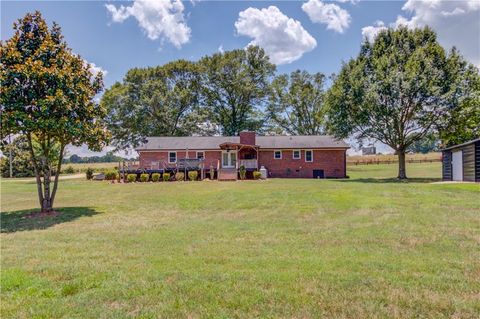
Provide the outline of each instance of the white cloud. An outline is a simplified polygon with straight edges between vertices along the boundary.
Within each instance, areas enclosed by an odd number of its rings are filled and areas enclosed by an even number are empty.
[[[270,57],[271,61],[276,64],[283,64],[290,63],[302,57],[303,53],[313,50],[317,45],[316,41],[302,26],[300,22],[285,15],[275,6],[271,6],[263,9],[251,8],[251,7],[239,13],[239,17],[235,24],[236,29],[239,35],[245,35],[254,39],[248,45],[257,45],[263,48]]]
[[[353,4],[357,4],[360,0],[335,0],[336,2],[345,3],[349,2],[349,3]]]
[[[428,26],[432,28],[437,33],[439,41],[445,49],[449,50],[452,46],[456,46],[464,57],[478,66],[480,66],[480,0],[456,1],[424,0],[408,0],[401,9],[411,14],[410,18],[405,17],[400,15],[395,22],[390,24],[390,27],[396,27],[403,25],[412,28]],[[371,31],[374,37],[378,32],[373,34],[374,30],[379,27],[376,25],[362,28],[362,33]]]
[[[381,31],[387,29],[383,21],[379,20],[375,22],[373,26],[369,26],[362,28],[362,37],[368,39],[368,41],[372,42],[378,34]]]
[[[218,48],[218,52],[222,53],[223,55],[224,51],[223,44],[222,46],[221,44]]]
[[[100,72],[102,72],[104,78],[108,73],[108,71],[99,66],[92,62],[90,62],[84,59],[82,59],[83,61],[84,66],[85,66],[89,65],[89,69],[92,73],[94,77]]]
[[[312,22],[326,24],[328,29],[333,30],[337,32],[342,33],[348,28],[351,20],[351,16],[348,12],[337,5],[332,3],[326,4],[319,0],[310,0],[303,4],[302,7],[303,11],[306,12]]]
[[[163,40],[167,40],[172,43],[175,47],[179,48],[184,44],[188,42],[191,34],[191,30],[185,22],[184,13],[184,6],[181,0],[160,0],[156,1],[150,0],[135,0],[131,6],[126,6],[121,5],[117,8],[114,4],[105,4],[107,10],[111,15],[113,22],[121,23],[129,17],[133,17],[137,19],[139,25],[144,31],[150,39],[155,40],[159,38]]]
[[[89,62],[85,61],[90,64],[90,70],[93,74],[95,76],[100,72],[102,72],[104,77],[107,75],[108,71],[99,66],[98,67],[95,63]]]

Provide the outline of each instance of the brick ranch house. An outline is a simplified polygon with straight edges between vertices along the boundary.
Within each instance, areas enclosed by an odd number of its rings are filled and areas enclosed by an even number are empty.
[[[259,170],[262,166],[267,169],[268,177],[297,178],[346,178],[346,152],[349,147],[344,141],[337,140],[330,136],[256,136],[255,132],[245,131],[238,136],[190,137],[148,137],[147,142],[135,149],[139,154],[139,164],[138,168],[149,173],[156,172],[191,170],[199,170],[203,178],[213,171],[218,179],[237,179],[239,167],[244,166],[247,171],[247,178],[252,178],[252,171]]]

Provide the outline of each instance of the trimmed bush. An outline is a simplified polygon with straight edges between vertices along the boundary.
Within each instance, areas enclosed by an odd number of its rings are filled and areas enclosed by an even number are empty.
[[[127,177],[127,181],[130,183],[132,183],[136,181],[137,175],[135,174],[128,174]]]
[[[241,180],[245,180],[246,178],[246,169],[244,165],[242,165],[241,167],[240,165],[239,172],[240,178]]]
[[[180,181],[184,181],[185,177],[185,174],[182,172],[177,172],[175,175],[175,180]]]
[[[170,180],[170,173],[163,173],[162,178],[164,179],[162,180],[166,182]]]
[[[158,173],[153,173],[151,178],[153,182],[158,182],[160,179],[160,174]]]
[[[68,174],[74,174],[75,172],[74,168],[72,166],[68,166],[63,172],[63,173]]]
[[[110,180],[108,181],[117,180],[119,176],[117,172],[118,171],[112,170],[108,170],[110,171],[105,172],[105,180]]]
[[[254,171],[253,173],[253,177],[256,181],[257,180],[261,178],[261,173],[258,171]]]
[[[190,181],[196,181],[198,178],[198,172],[196,171],[189,171],[188,173],[188,177]]]
[[[86,179],[88,180],[91,180],[93,178],[94,170],[91,168],[87,168],[86,173],[85,171],[86,175]]]
[[[149,174],[141,174],[140,177],[140,182],[148,182],[149,178]]]

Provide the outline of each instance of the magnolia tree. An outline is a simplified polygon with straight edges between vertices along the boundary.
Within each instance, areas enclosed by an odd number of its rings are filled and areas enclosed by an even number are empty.
[[[64,151],[67,144],[79,145],[86,143],[92,150],[99,150],[107,143],[108,135],[104,127],[103,119],[106,113],[94,100],[95,95],[100,92],[103,86],[101,73],[94,75],[90,69],[90,65],[79,56],[72,53],[63,38],[60,27],[55,22],[50,29],[38,11],[26,16],[13,25],[14,35],[10,39],[0,43],[0,96],[2,135],[12,134],[26,138],[36,178],[39,202],[43,213],[52,212],[53,208]],[[50,186],[53,178],[53,187]]]
[[[449,122],[458,123],[457,128],[466,128],[461,122],[459,115],[471,114],[470,109],[478,108],[478,69],[465,61],[454,48],[448,55],[437,41],[435,33],[429,28],[410,30],[405,27],[381,31],[373,42],[365,41],[362,46],[358,57],[343,65],[330,90],[327,98],[329,130],[338,137],[356,136],[359,140],[372,139],[382,142],[395,150],[399,159],[398,179],[406,179],[405,153],[411,145],[432,133],[439,133],[441,137],[450,127]],[[477,116],[476,123],[470,124],[471,128],[479,125]]]

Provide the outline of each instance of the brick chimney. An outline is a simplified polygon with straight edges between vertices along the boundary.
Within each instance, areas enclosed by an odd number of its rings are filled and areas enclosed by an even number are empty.
[[[241,144],[250,145],[255,145],[255,135],[256,135],[254,131],[243,131],[241,132],[240,133],[240,142]]]

